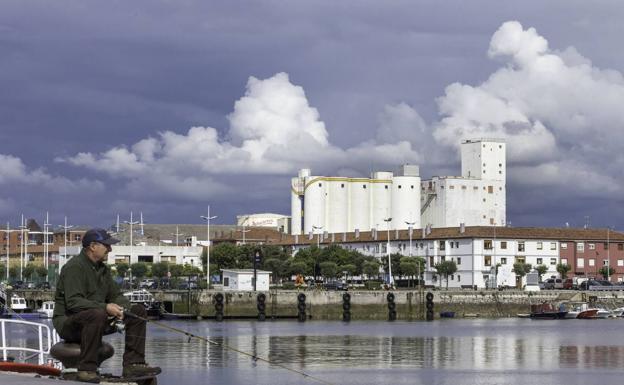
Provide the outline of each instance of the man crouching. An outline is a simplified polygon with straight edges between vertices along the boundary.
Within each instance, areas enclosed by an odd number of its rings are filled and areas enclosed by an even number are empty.
[[[160,368],[148,366],[145,362],[145,347],[146,323],[138,318],[124,318],[123,308],[130,306],[129,302],[120,292],[105,262],[113,244],[120,241],[110,236],[104,229],[95,228],[86,232],[82,240],[82,249],[79,255],[72,258],[64,265],[61,271],[55,294],[55,307],[53,317],[53,324],[59,335],[67,342],[80,343],[80,356],[78,365],[77,380],[85,382],[99,383],[100,377],[97,371],[99,365],[98,352],[102,342],[102,336],[111,332],[109,316],[123,321],[125,325],[125,349],[123,357],[123,377],[132,377],[156,375],[161,372]],[[143,305],[133,305],[131,312],[143,318],[147,315]]]

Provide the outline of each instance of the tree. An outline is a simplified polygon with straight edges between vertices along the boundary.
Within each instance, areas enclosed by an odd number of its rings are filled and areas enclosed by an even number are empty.
[[[514,272],[519,280],[517,280],[517,285],[519,285],[522,279],[525,275],[531,271],[531,264],[529,264],[521,262],[515,262],[513,266],[512,272]]]
[[[321,272],[324,277],[327,278],[334,278],[337,276],[338,270],[338,266],[335,262],[331,262],[327,261],[329,262],[322,262],[320,265]]]
[[[599,274],[603,276],[606,281],[607,278],[615,273],[615,269],[611,267],[604,266],[600,268],[599,273]]]
[[[27,279],[32,280],[32,276],[35,271],[35,267],[33,264],[29,263],[24,267],[22,271],[22,276],[25,278],[29,278]]]
[[[148,270],[146,263],[142,262],[137,262],[139,263],[135,263],[131,264],[130,269],[131,267],[133,277],[134,277],[138,280],[139,280],[145,276]]]
[[[561,275],[562,279],[568,278],[567,277],[567,273],[571,270],[571,266],[567,264],[558,263],[556,267],[557,272]]]
[[[400,261],[400,267],[401,271],[405,276],[410,277],[410,281],[408,281],[408,287],[411,287],[411,278],[417,274],[418,270],[418,266],[417,262],[414,258],[410,257],[403,257]]]
[[[535,267],[535,269],[538,273],[538,279],[540,283],[542,280],[542,275],[543,275],[548,271],[548,267],[546,265],[540,264]]]
[[[239,250],[236,245],[229,243],[221,243],[211,247],[210,254],[211,263],[215,263],[217,265],[217,269],[219,270],[231,268],[237,268]]]
[[[125,263],[118,263],[120,264],[116,264],[116,267],[117,275],[121,277],[125,277],[130,267],[129,264]]]
[[[19,279],[19,267],[17,266],[11,266],[9,270],[10,275],[10,279],[15,280]]]
[[[48,269],[41,265],[36,266],[34,273],[38,278],[42,278],[47,277],[48,273]]]
[[[448,284],[449,278],[448,280],[449,275],[453,275],[457,270],[457,266],[455,262],[451,260],[447,260],[449,261],[443,261],[439,263],[434,266],[438,274],[444,276],[446,281],[446,288],[448,291]]]
[[[0,279],[4,279],[5,276],[6,278],[6,267],[3,263],[1,266],[0,264]]]
[[[278,282],[280,278],[282,278],[285,274],[286,263],[283,261],[276,258],[269,258],[263,261],[263,267],[268,270],[272,272],[273,283]]]
[[[157,262],[159,263],[154,263],[151,267],[151,272],[153,277],[159,278],[163,278],[167,276],[167,272],[169,271],[169,263],[167,262]]]
[[[380,263],[375,260],[368,260],[363,263],[363,265],[362,269],[364,274],[366,274],[369,280],[373,278],[370,277],[378,277],[379,273]]]
[[[293,260],[288,265],[288,270],[290,275],[295,275],[299,274],[303,275],[307,275],[310,269],[309,268],[305,263],[306,262]]]

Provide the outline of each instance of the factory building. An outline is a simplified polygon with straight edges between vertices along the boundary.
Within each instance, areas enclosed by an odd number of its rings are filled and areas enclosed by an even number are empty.
[[[485,226],[504,225],[506,221],[506,163],[505,159],[506,149],[504,141],[496,139],[464,140],[461,145],[461,176],[436,176],[429,180],[421,181],[419,167],[415,165],[403,165],[398,175],[388,172],[374,172],[370,178],[358,178],[313,176],[310,169],[302,169],[291,182],[291,234],[334,233],[390,229],[395,230],[428,226],[435,227],[455,227],[462,223],[468,226]]]
[[[384,229],[388,224],[391,229],[407,229],[409,225],[405,222],[413,223],[413,227],[420,227],[420,187],[419,167],[414,165],[403,165],[399,176],[389,172],[376,172],[369,178],[356,178],[313,176],[309,169],[300,170],[298,177],[292,179],[291,192],[291,211],[292,215],[291,234],[328,232],[333,233],[358,230],[367,231],[373,228]]]
[[[506,150],[505,143],[501,140],[492,139],[466,140],[461,145],[461,160],[462,176],[435,176],[430,180],[422,181],[421,196],[421,223],[435,227],[456,227],[463,223],[467,226],[504,226],[506,222],[506,163],[505,158]]]

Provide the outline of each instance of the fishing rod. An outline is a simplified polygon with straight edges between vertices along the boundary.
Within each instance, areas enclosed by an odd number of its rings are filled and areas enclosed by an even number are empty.
[[[317,382],[328,385],[334,385],[334,384],[305,372],[300,370],[294,369],[289,367],[258,356],[238,349],[226,344],[217,342],[208,338],[194,334],[184,330],[177,328],[152,320],[145,318],[124,309],[124,315],[146,322],[177,333],[183,334],[188,337],[189,341],[193,338],[206,342],[212,345],[221,347],[249,357],[256,361],[261,361],[266,363],[298,374]]]

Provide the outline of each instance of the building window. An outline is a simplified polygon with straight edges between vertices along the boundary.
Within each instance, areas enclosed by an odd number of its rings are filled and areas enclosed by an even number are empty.
[[[588,262],[588,266],[592,267],[595,266],[595,260],[594,258],[590,258]]]
[[[460,276],[458,273],[457,277],[457,281],[460,282]]]
[[[566,248],[567,250],[567,242],[562,242],[561,245],[561,249],[565,250]]]
[[[537,258],[536,262],[537,264],[538,265],[544,264],[543,263],[543,259],[541,258]]]
[[[488,193],[492,194],[493,192],[493,188],[494,190],[493,186],[488,186]]]
[[[542,250],[543,248],[543,243],[540,241],[538,241],[537,244],[537,250]]]
[[[584,267],[584,258],[577,258],[577,267],[582,268]]]
[[[568,262],[567,258],[562,258],[561,260],[561,264],[563,265],[567,265],[568,263]]]
[[[457,265],[461,265],[461,257],[458,257],[457,260]]]
[[[595,250],[595,244],[593,243],[589,243],[588,246],[589,250]]]
[[[506,265],[507,263],[507,259],[506,257],[502,257],[500,260],[501,265]]]
[[[525,243],[524,241],[520,241],[519,243],[518,241],[518,251],[520,252],[524,252],[525,250]]]
[[[398,189],[401,189],[401,185],[398,185]]]
[[[446,250],[445,249],[445,242],[446,241],[443,240],[439,241],[439,249],[442,251]]]
[[[366,185],[363,185],[363,189],[366,189]]]
[[[618,245],[618,250],[624,250],[624,244],[620,243]]]
[[[584,252],[584,243],[580,242],[576,245],[577,247],[577,251],[580,252]]]
[[[459,248],[459,242],[457,241],[455,242],[456,248]]]
[[[411,185],[411,189],[414,189],[414,187],[415,186]]]
[[[449,188],[450,189],[454,189],[454,185],[450,185]]]
[[[383,186],[386,188],[384,189],[388,189],[388,185]]]
[[[608,266],[609,265],[609,261],[607,260],[603,260],[603,266]]]
[[[607,243],[603,243],[603,246],[604,250],[608,250],[609,248],[609,244]]]
[[[501,241],[500,244],[500,248],[503,249],[507,249],[507,242],[505,241]]]
[[[550,258],[550,265],[556,265],[557,261],[557,259],[555,258]]]
[[[489,266],[487,267],[491,266],[491,256],[484,256],[484,266]]]
[[[492,248],[492,240],[484,240],[484,249],[489,250],[493,249]]]
[[[344,188],[344,184],[341,184],[341,188]]]
[[[624,260],[622,259],[618,259],[617,262],[617,266],[620,267],[624,266]]]
[[[550,250],[556,250],[557,248],[557,243],[555,242],[550,242]]]
[[[224,277],[223,282],[223,286],[225,287],[229,287],[229,277]]]
[[[454,248],[454,242],[451,241],[450,243],[450,247],[453,248]]]

